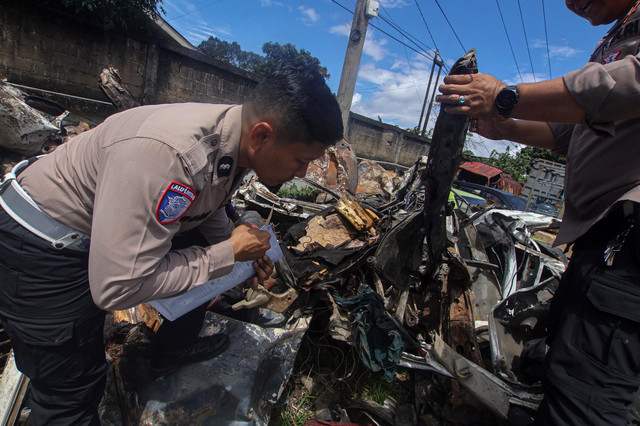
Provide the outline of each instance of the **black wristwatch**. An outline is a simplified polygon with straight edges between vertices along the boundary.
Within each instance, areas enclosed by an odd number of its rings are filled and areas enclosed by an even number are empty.
[[[519,99],[519,95],[518,93],[517,86],[507,86],[500,91],[497,96],[495,102],[496,109],[498,110],[499,114],[506,118],[509,118],[512,110],[516,105]]]

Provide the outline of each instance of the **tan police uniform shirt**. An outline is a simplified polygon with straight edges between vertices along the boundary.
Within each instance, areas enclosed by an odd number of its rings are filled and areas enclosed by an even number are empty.
[[[230,272],[234,262],[233,247],[227,240],[234,227],[221,206],[232,196],[248,170],[238,168],[238,152],[241,135],[242,106],[185,103],[139,107],[111,116],[97,127],[74,138],[28,168],[19,177],[20,184],[43,210],[62,223],[91,236],[89,256],[89,283],[94,302],[102,309],[123,309],[143,302],[176,295],[192,289],[208,280]],[[213,245],[206,247],[194,247],[170,251],[172,237],[196,227]]]
[[[584,234],[616,204],[625,200],[640,202],[640,78],[640,63],[638,59],[640,40],[640,8],[622,25],[623,18],[614,25],[596,48],[589,63],[579,70],[564,75],[564,81],[570,93],[586,112],[586,121],[579,125],[567,125],[549,124],[559,146],[568,141],[567,167],[565,176],[565,209],[560,230],[555,245],[572,242]]]

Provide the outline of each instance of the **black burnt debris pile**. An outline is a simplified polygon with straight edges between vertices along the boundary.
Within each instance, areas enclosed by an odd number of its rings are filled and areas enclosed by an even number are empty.
[[[107,389],[99,411],[104,425],[162,424],[241,425],[325,425],[334,424],[427,425],[530,424],[542,397],[540,378],[548,306],[566,264],[565,253],[549,246],[559,220],[531,213],[498,209],[492,205],[470,205],[451,191],[467,126],[467,119],[440,113],[429,153],[408,169],[389,169],[372,160],[358,160],[347,140],[331,148],[309,168],[307,176],[275,188],[266,187],[254,176],[248,178],[231,202],[242,220],[272,225],[282,253],[272,277],[257,291],[242,283],[219,295],[209,307],[201,335],[227,333],[231,343],[223,353],[210,360],[185,365],[167,375],[152,374],[148,362],[154,350],[154,334],[163,319],[149,304],[109,314],[105,336],[110,368]],[[471,73],[477,69],[473,50],[452,67],[452,73]],[[43,132],[60,137],[60,126],[36,119]],[[0,391],[7,385],[3,372]]]

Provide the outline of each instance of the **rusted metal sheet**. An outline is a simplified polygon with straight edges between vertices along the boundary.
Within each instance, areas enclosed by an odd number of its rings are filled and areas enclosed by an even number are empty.
[[[358,165],[358,181],[357,192],[360,196],[363,194],[373,196],[382,195],[388,199],[393,198],[395,180],[397,179],[397,173],[385,169],[374,161],[363,159]]]
[[[163,321],[158,312],[149,304],[144,303],[135,307],[124,310],[118,310],[113,312],[114,319],[114,323],[117,324],[121,322],[125,322],[131,324],[143,323],[155,332],[158,330]]]
[[[463,163],[458,167],[461,169],[466,170],[479,175],[487,177],[488,181],[492,178],[499,175],[503,173],[501,169],[479,162],[475,162],[471,161]]]
[[[354,241],[358,241],[355,237],[355,232],[349,229],[349,222],[340,215],[335,214],[330,214],[325,217],[319,216],[314,216],[309,222],[306,231],[306,235],[302,236],[298,241],[298,246],[291,247],[301,252],[312,252],[320,248],[344,248],[353,246]]]
[[[350,144],[344,139],[333,146],[327,148],[323,156],[318,159],[313,161],[309,166],[305,177],[331,189],[339,191],[343,195],[355,195],[358,184],[358,167],[356,155]]]
[[[375,234],[374,223],[379,219],[375,213],[366,210],[355,201],[342,198],[336,203],[335,208],[357,231],[362,232],[371,231]]]

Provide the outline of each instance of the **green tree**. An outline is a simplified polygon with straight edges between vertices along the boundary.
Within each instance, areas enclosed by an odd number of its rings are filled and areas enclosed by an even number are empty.
[[[36,3],[73,14],[78,21],[100,26],[106,30],[115,29],[135,29],[141,27],[151,19],[155,19],[166,11],[162,8],[162,0],[36,0]]]
[[[243,52],[239,44],[235,41],[231,43],[221,40],[216,37],[210,37],[206,40],[202,41],[198,47],[201,51],[218,60],[232,64],[239,67],[241,56]]]
[[[478,160],[501,169],[504,173],[521,183],[525,183],[528,174],[536,159],[543,159],[560,163],[566,164],[566,157],[545,149],[532,147],[524,147],[519,152],[512,154],[508,146],[506,152],[500,153],[494,150],[491,154],[489,158],[485,158]]]
[[[281,61],[285,61],[297,64],[311,64],[317,66],[321,73],[326,78],[330,78],[326,67],[322,67],[319,60],[304,49],[298,50],[295,46],[289,43],[282,45],[278,43],[270,42],[265,43],[262,47],[264,57],[253,52],[242,50],[240,45],[236,42],[229,42],[210,36],[208,40],[202,41],[198,47],[201,51],[217,59],[231,64],[259,75],[264,76],[268,73],[272,66]]]

